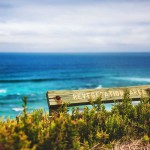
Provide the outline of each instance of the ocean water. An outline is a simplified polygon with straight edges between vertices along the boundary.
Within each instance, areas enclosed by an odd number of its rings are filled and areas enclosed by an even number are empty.
[[[43,108],[46,112],[48,109],[46,98],[46,93],[48,90],[75,89],[98,88],[109,87],[132,86],[135,85],[146,85],[150,84],[150,53],[106,53],[68,54],[64,54],[30,53],[0,53],[0,116],[10,117],[14,117],[20,113],[22,109],[22,97],[27,95],[28,99],[28,107],[29,111],[38,108]],[[109,105],[106,107],[110,107]]]

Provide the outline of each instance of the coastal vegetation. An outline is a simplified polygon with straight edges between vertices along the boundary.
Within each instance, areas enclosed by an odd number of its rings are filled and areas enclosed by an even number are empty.
[[[21,114],[14,119],[8,119],[4,120],[1,117],[0,124],[0,150],[27,150],[29,149],[36,150],[85,150],[94,149],[95,145],[99,145],[101,147],[107,147],[108,150],[114,147],[116,143],[126,141],[136,140],[140,140],[142,146],[149,144],[150,140],[150,101],[149,97],[145,98],[142,97],[137,105],[133,105],[130,96],[128,92],[126,92],[122,101],[113,104],[111,111],[107,111],[102,103],[99,97],[95,102],[91,101],[92,108],[90,110],[86,105],[83,111],[80,111],[78,107],[72,108],[72,112],[70,113],[67,112],[67,105],[62,106],[57,112],[53,112],[50,118],[48,113],[44,113],[43,109],[38,109],[28,114],[27,107],[27,97],[23,97],[23,110]]]

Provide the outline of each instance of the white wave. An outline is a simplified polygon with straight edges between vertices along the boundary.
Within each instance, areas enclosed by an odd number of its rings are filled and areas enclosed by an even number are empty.
[[[21,93],[17,93],[17,95],[21,95]]]
[[[102,85],[99,85],[95,88],[98,89],[102,88]]]
[[[115,77],[111,79],[120,80],[125,80],[129,81],[142,82],[150,82],[150,78],[146,78],[134,77]]]
[[[0,93],[7,93],[7,90],[5,89],[0,89]]]
[[[12,110],[16,111],[19,112],[17,111],[22,111],[24,109],[21,107],[17,107],[19,108],[12,108]]]

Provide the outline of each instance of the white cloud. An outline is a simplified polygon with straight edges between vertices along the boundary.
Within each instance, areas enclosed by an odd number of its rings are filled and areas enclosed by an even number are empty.
[[[61,5],[56,4],[52,5],[33,4],[17,5],[11,8],[7,8],[9,13],[4,14],[6,15],[1,15],[0,30],[0,47],[2,46],[4,48],[0,48],[0,51],[6,50],[8,45],[9,51],[12,44],[12,50],[14,45],[18,45],[18,50],[20,46],[35,51],[37,51],[45,49],[45,51],[63,51],[71,49],[75,51],[84,51],[88,50],[103,51],[118,51],[120,50],[127,51],[132,48],[134,50],[140,50],[144,49],[148,51],[150,50],[150,15],[149,17],[150,11],[150,2],[125,2],[119,2],[106,2],[100,3],[73,5],[69,4]],[[7,10],[2,10],[3,14]]]

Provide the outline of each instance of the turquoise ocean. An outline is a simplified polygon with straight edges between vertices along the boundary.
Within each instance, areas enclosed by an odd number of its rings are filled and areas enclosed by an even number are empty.
[[[85,53],[87,54],[79,53],[74,54],[68,53],[52,53],[54,54],[46,53],[0,53],[0,116],[10,117],[14,117],[22,112],[22,97],[27,95],[28,99],[28,110],[31,111],[37,108],[43,108],[46,112],[48,109],[46,98],[46,92],[49,90],[62,90],[82,89],[95,88],[116,87],[125,86],[142,85],[146,85],[150,84],[150,53]],[[106,106],[111,108],[111,105]]]

